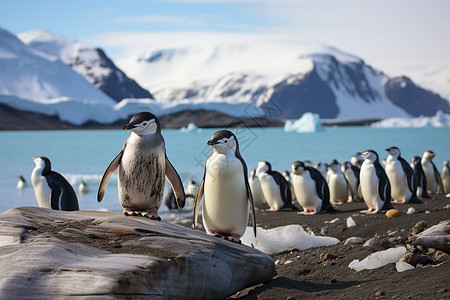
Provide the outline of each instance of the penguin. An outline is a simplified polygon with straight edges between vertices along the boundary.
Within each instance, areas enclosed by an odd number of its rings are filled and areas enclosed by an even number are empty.
[[[197,227],[198,212],[203,197],[204,199],[202,210],[202,220],[207,234],[217,236],[236,243],[241,243],[241,238],[245,232],[248,222],[250,209],[252,217],[253,233],[256,238],[256,219],[253,199],[248,180],[248,172],[246,164],[239,151],[239,144],[237,138],[231,131],[225,130],[221,130],[214,133],[211,140],[206,143],[214,149],[205,162],[204,174],[197,193],[194,206],[193,225]]]
[[[424,198],[429,198],[426,187],[427,186],[425,173],[424,173],[421,162],[421,157],[419,156],[414,156],[410,165],[414,172],[416,178],[417,186],[417,191],[416,193],[417,197]]]
[[[188,184],[185,191],[186,199],[190,205],[193,205],[195,201],[195,197],[197,193],[198,187],[197,182],[191,179],[189,181],[188,179]]]
[[[315,163],[314,168],[318,170],[322,175],[325,179],[327,171],[327,167],[326,164],[323,163],[319,161]]]
[[[443,185],[444,194],[449,194],[450,192],[450,171],[449,162],[447,159],[443,164],[443,168],[441,172],[441,177]]]
[[[349,190],[348,183],[345,178],[344,174],[341,171],[341,165],[337,160],[333,160],[329,166],[328,164],[327,181],[330,191],[330,201],[335,204],[343,203],[349,200]]]
[[[73,188],[67,180],[60,174],[51,170],[51,161],[46,157],[41,156],[32,158],[36,165],[31,174],[31,180],[39,207],[42,207],[55,210],[59,210],[70,211],[79,210],[78,200],[75,192]]]
[[[363,158],[362,160],[360,156],[357,156],[353,155],[350,160],[351,165],[358,169],[361,169],[361,166],[364,160]]]
[[[22,175],[20,175],[16,177],[19,178],[19,179],[16,186],[18,188],[16,189],[21,189],[27,186],[27,183],[25,179]]]
[[[291,181],[290,175],[291,176],[288,170],[284,170],[282,173],[283,176],[286,180],[287,181],[290,183]]]
[[[97,197],[98,202],[102,201],[109,180],[118,167],[119,171],[118,176],[118,186],[119,200],[126,216],[132,215],[137,216],[141,216],[141,212],[147,212],[144,216],[154,220],[162,220],[158,215],[158,210],[162,204],[165,181],[166,176],[174,191],[178,207],[183,208],[185,204],[185,195],[183,186],[180,178],[177,172],[167,157],[164,138],[161,134],[161,127],[159,119],[153,114],[149,112],[141,112],[134,115],[131,119],[129,123],[123,126],[123,130],[131,130],[131,133],[124,143],[122,150],[113,160],[107,168],[104,174],[99,187]]]
[[[85,194],[89,192],[88,186],[87,185],[85,181],[83,180],[81,180],[80,185],[79,183],[78,189],[80,193]]]
[[[385,149],[389,154],[386,160],[386,168],[385,170],[391,185],[391,198],[394,199],[394,203],[423,203],[417,197],[417,180],[415,176],[414,172],[410,165],[401,157],[401,152],[398,147],[392,146],[392,147]]]
[[[358,197],[359,177],[359,169],[351,164],[348,160],[341,165],[341,172],[343,173],[348,184],[351,192],[351,199],[354,200],[359,200]]]
[[[259,179],[260,180],[263,198],[267,203],[270,207],[269,211],[275,211],[280,210],[284,208],[289,208],[293,210],[299,210],[292,202],[292,197],[291,186],[289,182],[285,179],[283,175],[276,171],[273,171],[270,163],[266,161],[260,161],[257,168],[256,173]]]
[[[330,203],[330,192],[326,180],[318,170],[312,167],[306,166],[302,161],[295,161],[292,165],[292,184],[298,203],[305,209],[298,214],[311,215],[321,212],[329,212],[336,211]]]
[[[360,212],[368,214],[374,214],[382,210],[392,209],[393,207],[391,203],[391,188],[389,180],[384,170],[379,161],[378,154],[373,150],[365,150],[356,154],[362,156],[364,160],[361,166],[360,177],[360,188],[362,196],[369,209]]]
[[[432,194],[443,194],[443,185],[442,180],[440,174],[432,160],[435,156],[434,152],[430,150],[424,152],[421,163],[426,178],[427,184],[427,193]]]
[[[165,198],[164,201],[165,206],[170,210],[174,210],[179,208],[178,207],[176,200],[175,194],[173,190],[174,189],[169,189]]]
[[[267,203],[264,201],[263,203],[261,184],[259,180],[258,176],[256,176],[256,170],[254,169],[250,171],[250,176],[248,179],[253,198],[255,209],[260,209],[267,208]]]

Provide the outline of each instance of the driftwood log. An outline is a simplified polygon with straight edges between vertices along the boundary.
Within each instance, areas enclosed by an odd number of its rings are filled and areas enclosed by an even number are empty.
[[[107,298],[148,297],[159,299],[223,299],[245,288],[271,279],[275,271],[274,261],[270,256],[250,247],[229,242],[180,226],[164,222],[153,221],[142,217],[127,217],[115,212],[86,211],[66,212],[34,207],[19,207],[0,214],[0,294],[2,298],[14,299],[27,298],[38,299],[61,298],[75,296]]]

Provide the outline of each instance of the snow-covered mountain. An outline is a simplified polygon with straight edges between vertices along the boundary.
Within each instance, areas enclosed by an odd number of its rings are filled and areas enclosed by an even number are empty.
[[[102,90],[106,94],[118,102],[125,98],[154,98],[149,92],[141,87],[133,80],[127,77],[107,56],[102,49],[89,47],[84,45],[77,41],[68,39],[50,32],[41,30],[34,30],[18,34],[19,39],[26,44],[39,51],[59,58],[65,63],[87,79],[91,83]]]
[[[231,44],[182,47],[167,49],[155,49],[118,61],[118,65],[137,80],[143,87],[151,88],[156,99],[170,101],[207,99],[208,101],[247,102],[254,102],[270,111],[270,116],[278,118],[299,118],[305,112],[316,112],[323,118],[356,119],[398,117],[425,115],[434,115],[439,109],[449,114],[450,110],[449,102],[438,95],[423,89],[404,77],[392,78],[366,64],[362,59],[331,47],[313,44],[283,43],[274,44],[266,43],[247,44]]]
[[[56,101],[66,101],[72,98],[81,101],[90,101],[101,104],[108,105],[112,105],[116,102],[87,81],[80,75],[74,71],[60,60],[56,58],[35,50],[22,43],[17,37],[5,30],[0,28],[0,95],[5,95],[42,103],[48,103]]]

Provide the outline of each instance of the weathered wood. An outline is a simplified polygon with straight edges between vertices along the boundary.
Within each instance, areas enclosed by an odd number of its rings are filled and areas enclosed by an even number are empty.
[[[142,217],[126,217],[118,213],[111,212],[89,211],[64,212],[35,207],[21,207],[4,212],[0,216],[0,296],[7,298],[24,298],[43,299],[73,296],[112,298],[119,298],[129,296],[150,296],[156,299],[220,299],[231,295],[242,289],[271,279],[275,270],[273,258],[257,250],[244,245],[239,245],[173,224],[153,221]]]

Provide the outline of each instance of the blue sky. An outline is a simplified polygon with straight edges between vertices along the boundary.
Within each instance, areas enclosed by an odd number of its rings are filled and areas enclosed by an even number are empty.
[[[293,41],[318,42],[333,46],[362,58],[375,67],[392,75],[399,75],[412,69],[425,67],[450,68],[450,17],[450,0],[379,0],[375,1],[353,0],[202,0],[88,0],[67,1],[55,0],[1,0],[0,26],[14,34],[34,29],[45,29],[71,39],[76,39],[89,45],[103,48],[115,59],[126,53],[128,47],[135,47],[125,36],[131,39],[141,37],[144,32],[159,33],[176,33],[175,38],[189,40],[193,34],[213,33],[217,36],[235,34],[282,35]]]

